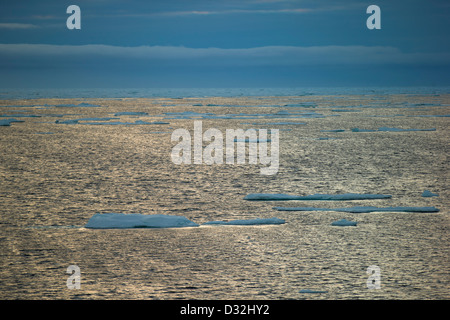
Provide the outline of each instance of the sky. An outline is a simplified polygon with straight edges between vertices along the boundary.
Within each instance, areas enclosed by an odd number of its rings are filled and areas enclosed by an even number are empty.
[[[149,0],[145,1],[91,0],[74,0],[69,2],[57,0],[25,1],[0,0],[0,87],[5,88],[111,88],[268,87],[367,86],[450,86],[450,2],[446,0],[411,1],[381,0],[362,1],[358,0]],[[80,29],[67,29],[66,22],[71,15],[66,12],[69,5],[78,5],[81,11]],[[369,29],[365,23],[372,14],[365,11],[372,4],[379,6],[381,29]]]

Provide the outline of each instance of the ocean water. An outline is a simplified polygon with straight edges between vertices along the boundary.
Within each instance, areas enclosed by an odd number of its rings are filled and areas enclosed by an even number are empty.
[[[443,88],[340,88],[314,89],[201,89],[1,90],[0,120],[12,118],[23,121],[0,127],[0,231],[0,299],[383,299],[450,299],[449,229],[450,215],[449,187],[450,90]],[[175,129],[184,128],[192,132],[195,120],[202,121],[203,129],[215,128],[225,133],[227,129],[267,128],[280,130],[279,169],[276,175],[261,175],[261,164],[223,165],[189,164],[175,165],[171,159],[171,134]],[[183,216],[201,226],[186,228],[91,229],[83,227],[95,213],[133,213]],[[392,195],[387,199],[336,201],[248,201],[243,198],[250,193],[282,193],[296,195],[361,193]],[[388,212],[352,213],[329,211],[276,211],[275,206],[335,208],[359,206],[391,207],[406,206],[439,208],[435,213]],[[265,218],[285,219],[284,225],[202,225],[208,221]],[[74,264],[80,268],[80,289],[69,289],[67,267]],[[380,269],[379,289],[369,289],[367,268],[376,265]],[[341,219],[356,221],[358,226],[338,227],[330,224]],[[382,127],[433,131],[378,131]],[[439,195],[434,197],[421,197],[425,189]],[[144,113],[124,115],[119,112]],[[79,119],[78,123],[63,123]]]

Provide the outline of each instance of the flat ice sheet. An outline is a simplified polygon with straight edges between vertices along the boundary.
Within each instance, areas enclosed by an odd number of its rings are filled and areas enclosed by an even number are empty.
[[[384,207],[384,208],[369,206],[354,206],[356,207],[342,208],[328,208],[306,207],[274,207],[273,209],[280,211],[332,211],[341,212],[358,213],[381,212],[419,212],[426,213],[435,212],[439,212],[439,209],[432,207]]]
[[[112,213],[98,214],[98,213],[91,217],[85,227],[94,229],[133,228],[165,228],[188,227],[197,227],[199,225],[182,216],[176,216],[157,214],[153,215],[135,214]]]
[[[204,223],[203,225],[257,225],[278,224],[284,224],[285,220],[277,218],[273,217],[275,218],[260,218],[244,220],[221,221],[212,221]]]
[[[352,200],[375,199],[384,199],[391,198],[391,195],[375,194],[358,194],[354,193],[338,194],[333,195],[329,194],[318,194],[303,196],[298,195],[278,194],[254,193],[255,194],[250,194],[244,197],[244,200],[255,201],[276,201],[299,200],[334,200],[339,201]]]

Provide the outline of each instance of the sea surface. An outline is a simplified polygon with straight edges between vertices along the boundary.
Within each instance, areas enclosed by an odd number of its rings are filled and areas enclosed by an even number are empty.
[[[0,90],[0,121],[13,118],[19,121],[0,127],[0,299],[321,299],[450,299],[449,233],[450,219],[449,180],[450,88],[304,88],[300,89],[154,89]],[[170,135],[179,127],[193,132],[194,121],[201,121],[203,129],[216,128],[225,134],[226,129],[280,129],[279,168],[277,175],[260,174],[261,164],[174,164],[170,156],[174,145]],[[184,228],[92,229],[83,227],[95,213],[133,213],[183,216],[201,226]],[[392,195],[387,199],[336,201],[248,201],[243,198],[252,192],[297,195],[358,193]],[[436,207],[440,212],[386,212],[352,213],[332,211],[276,211],[275,206],[330,208],[361,206],[388,207]],[[285,219],[284,225],[202,225],[208,221],[265,218]],[[69,265],[77,265],[80,271],[80,289],[68,289]],[[367,284],[369,266],[379,267],[379,289],[370,289]],[[343,218],[357,222],[357,226],[339,227],[330,224]],[[426,189],[439,196],[422,197]]]

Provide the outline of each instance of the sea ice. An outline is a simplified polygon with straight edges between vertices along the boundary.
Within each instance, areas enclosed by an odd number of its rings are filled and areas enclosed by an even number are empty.
[[[19,120],[12,118],[8,119],[0,119],[0,126],[11,126],[9,125],[13,122],[24,122],[23,120]]]
[[[385,127],[381,127],[377,130],[379,131],[388,132],[401,132],[418,131],[436,131],[436,129],[435,128],[427,129],[411,129],[393,128]]]
[[[155,123],[143,121],[141,120],[137,120],[134,122],[122,122],[118,121],[114,122],[88,122],[82,124],[89,125],[148,125],[155,124]]]
[[[0,115],[0,117],[29,117],[27,118],[36,117],[41,117],[40,115],[28,114],[12,114],[8,115],[4,114],[2,115]]]
[[[85,226],[87,228],[100,229],[123,228],[166,228],[189,227],[197,227],[199,225],[182,216],[176,216],[157,214],[153,215],[135,214],[112,213],[100,214],[98,213],[93,215]]]
[[[331,195],[329,194],[317,194],[304,196],[283,194],[274,194],[258,193],[250,194],[244,197],[244,200],[257,201],[274,201],[297,200],[335,200],[339,201],[350,200],[376,199],[384,199],[391,198],[391,195],[373,194],[359,194],[351,193]]]
[[[140,116],[144,115],[148,115],[148,113],[144,112],[118,112],[114,114],[114,116],[131,115],[136,115]]]
[[[321,130],[321,132],[335,132],[333,133],[341,132],[345,132],[345,129],[334,129],[330,130]]]
[[[356,226],[357,224],[357,222],[351,221],[344,219],[340,219],[342,220],[335,221],[330,224],[333,226]]]
[[[387,207],[383,208],[370,206],[354,206],[356,207],[342,208],[327,208],[305,207],[274,207],[273,209],[280,211],[334,211],[338,212],[359,213],[382,212],[417,212],[422,213],[439,212],[439,209],[432,207]]]
[[[422,193],[422,197],[430,197],[439,196],[439,195],[428,190],[426,190]]]
[[[274,218],[262,218],[243,220],[221,221],[212,221],[204,223],[204,225],[256,225],[277,224],[284,224],[285,220],[273,217]]]
[[[78,124],[78,120],[76,119],[71,119],[69,120],[56,120],[55,123],[60,124]]]

